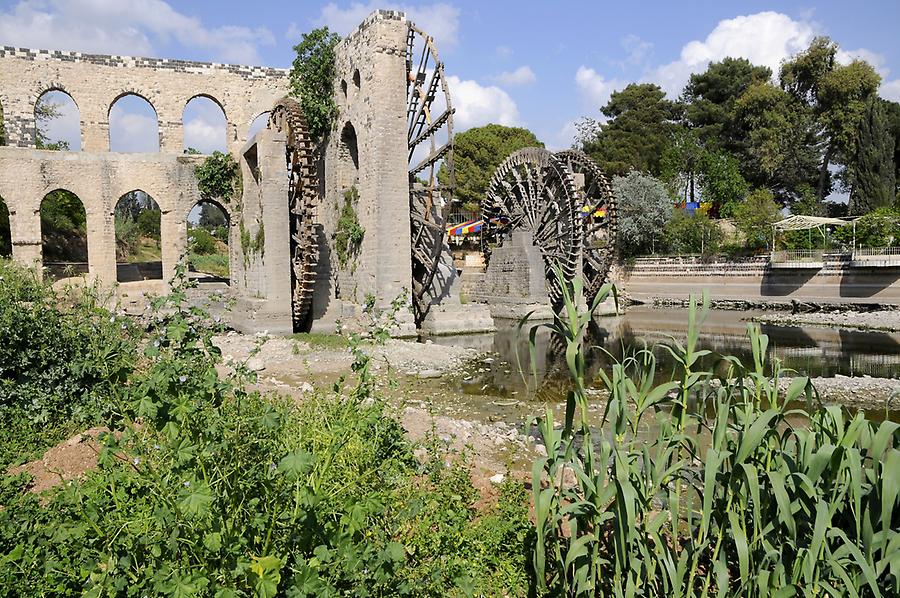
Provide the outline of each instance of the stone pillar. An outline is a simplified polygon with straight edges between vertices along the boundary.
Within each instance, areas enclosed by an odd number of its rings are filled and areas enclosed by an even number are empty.
[[[162,211],[160,220],[161,232],[161,249],[162,271],[163,280],[167,283],[171,281],[175,273],[175,267],[180,259],[186,254],[187,246],[187,228],[186,224],[187,212],[181,214],[178,208]],[[174,202],[170,205],[180,206],[182,202]]]
[[[29,208],[27,203],[19,198],[5,197],[10,216],[10,222],[12,245],[13,260],[27,267],[36,267],[36,272],[41,273],[42,249],[39,204],[37,211]]]
[[[109,127],[108,116],[109,106],[84,102],[79,107],[81,121],[80,125],[81,129],[82,151],[99,153],[110,151],[109,138]]]
[[[116,246],[115,232],[114,205],[110,208],[109,203],[102,200],[107,190],[96,190],[92,196],[78,196],[85,208],[87,221],[87,242],[89,278],[98,280],[106,285],[115,285],[117,281]]]

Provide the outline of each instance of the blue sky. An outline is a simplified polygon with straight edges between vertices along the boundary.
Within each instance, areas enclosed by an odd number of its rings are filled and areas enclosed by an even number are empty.
[[[690,73],[704,70],[708,63],[732,54],[775,67],[787,56],[805,47],[816,34],[828,35],[841,45],[843,61],[858,55],[872,62],[883,76],[882,96],[900,101],[900,45],[897,41],[900,1],[754,2],[701,1],[607,2],[448,1],[395,3],[391,2],[165,2],[161,0],[16,0],[0,2],[0,45],[179,58],[288,67],[300,33],[325,23],[343,35],[377,7],[406,10],[411,19],[435,36],[450,79],[460,128],[495,122],[529,127],[552,148],[566,147],[572,142],[575,121],[584,116],[599,118],[599,108],[613,91],[632,81],[653,81],[676,97]],[[192,145],[212,147],[218,115],[202,106],[186,116],[186,125],[197,133]],[[147,112],[129,108],[120,117],[137,133],[151,120]]]

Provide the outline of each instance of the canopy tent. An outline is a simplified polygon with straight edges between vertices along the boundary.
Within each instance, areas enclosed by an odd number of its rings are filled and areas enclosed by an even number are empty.
[[[799,215],[793,215],[773,224],[774,229],[781,232],[785,231],[808,230],[830,225],[837,226],[843,226],[851,224],[852,220],[845,220],[833,218]]]

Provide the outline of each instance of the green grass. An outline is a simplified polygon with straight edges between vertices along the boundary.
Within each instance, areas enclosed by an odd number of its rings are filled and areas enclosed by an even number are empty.
[[[347,338],[336,334],[314,333],[295,333],[290,337],[294,340],[306,343],[312,348],[317,349],[346,349],[349,345]]]
[[[223,278],[229,278],[230,274],[228,255],[220,253],[205,255],[191,253],[189,256],[189,262],[193,269],[200,272]]]

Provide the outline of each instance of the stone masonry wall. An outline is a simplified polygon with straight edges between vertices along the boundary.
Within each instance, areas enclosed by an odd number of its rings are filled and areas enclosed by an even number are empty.
[[[326,147],[324,197],[318,212],[326,245],[320,258],[327,262],[322,269],[316,293],[315,314],[320,315],[344,301],[360,304],[369,293],[375,295],[381,305],[385,305],[411,286],[411,276],[406,105],[406,71],[405,56],[408,25],[402,12],[376,11],[336,47],[335,99],[341,112]],[[355,182],[359,193],[356,209],[359,222],[366,232],[358,255],[342,269],[334,249],[334,235],[347,188]],[[342,136],[349,124],[355,133],[359,168],[354,165]]]
[[[104,152],[109,150],[109,111],[114,102],[124,95],[133,94],[143,97],[155,108],[158,117],[161,153],[183,153],[182,117],[185,106],[193,97],[204,96],[216,102],[226,114],[228,147],[236,153],[246,141],[249,127],[256,116],[270,109],[274,102],[288,92],[288,71],[283,69],[217,64],[178,60],[102,55],[68,52],[2,47],[0,51],[0,103],[3,109],[8,146],[35,147],[34,105],[44,92],[52,90],[64,91],[72,97],[80,112],[82,150],[88,152]]]

